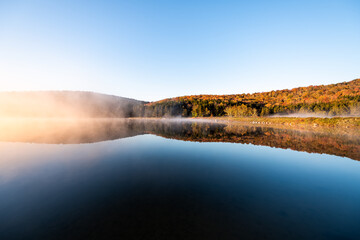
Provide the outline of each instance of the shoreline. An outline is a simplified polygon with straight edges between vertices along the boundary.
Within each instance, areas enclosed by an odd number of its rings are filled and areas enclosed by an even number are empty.
[[[307,117],[170,117],[166,118],[154,117],[138,117],[122,118],[114,117],[108,118],[104,117],[92,118],[94,117],[82,118],[25,118],[21,117],[17,118],[0,118],[0,121],[24,121],[33,120],[56,121],[82,121],[105,120],[103,121],[112,120],[135,120],[154,121],[158,120],[163,121],[191,121],[198,122],[196,121],[212,122],[230,125],[244,125],[258,127],[263,127],[282,128],[298,130],[323,131],[334,133],[338,132],[355,134],[360,135],[360,117],[335,117],[329,118]]]

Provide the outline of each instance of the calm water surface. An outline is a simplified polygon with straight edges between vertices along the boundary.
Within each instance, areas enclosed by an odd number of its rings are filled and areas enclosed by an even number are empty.
[[[4,126],[0,138],[0,239],[360,239],[360,183],[359,138],[355,136],[332,136],[328,134],[244,126],[229,126],[199,122],[161,121],[142,122],[133,120],[115,121],[87,121],[79,123],[34,120],[26,123],[13,121]]]

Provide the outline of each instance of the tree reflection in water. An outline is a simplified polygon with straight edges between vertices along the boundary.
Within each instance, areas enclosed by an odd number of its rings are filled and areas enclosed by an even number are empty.
[[[356,160],[360,160],[360,139],[357,135],[345,133],[343,134],[332,134],[327,132],[286,129],[246,125],[218,123],[209,121],[173,120],[145,119],[84,119],[80,120],[62,119],[9,119],[0,121],[2,131],[0,133],[0,141],[7,142],[22,142],[56,144],[70,144],[91,143],[103,141],[112,140],[145,134],[151,134],[167,138],[186,141],[207,142],[226,142],[246,144],[250,144],[315,153],[322,153],[346,157]]]

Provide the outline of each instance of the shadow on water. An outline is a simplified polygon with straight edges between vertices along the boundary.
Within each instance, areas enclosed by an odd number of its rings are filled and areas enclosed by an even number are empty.
[[[317,132],[302,130],[282,129],[249,125],[228,124],[202,121],[181,120],[121,119],[109,119],[61,120],[48,120],[34,119],[32,120],[16,120],[0,121],[1,128],[6,130],[0,131],[0,141],[7,142],[45,143],[50,144],[69,144],[92,143],[129,137],[146,134],[151,134],[167,138],[186,141],[205,142],[225,142],[246,144],[250,144],[315,153],[322,153],[351,158],[355,160],[360,160],[360,136],[349,134],[333,134],[326,132]]]

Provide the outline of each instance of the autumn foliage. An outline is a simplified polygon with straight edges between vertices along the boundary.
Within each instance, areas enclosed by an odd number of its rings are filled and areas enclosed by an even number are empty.
[[[179,116],[188,117],[232,116],[236,117],[245,116],[266,116],[274,114],[309,113],[314,113],[326,116],[337,116],[341,115],[360,116],[360,78],[355,80],[336,84],[304,87],[267,92],[248,94],[222,95],[197,95],[172,98],[146,104],[142,109],[138,109],[142,116],[149,117]]]

